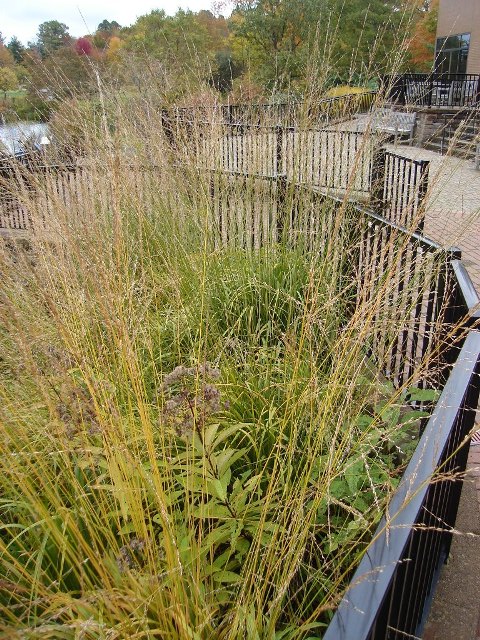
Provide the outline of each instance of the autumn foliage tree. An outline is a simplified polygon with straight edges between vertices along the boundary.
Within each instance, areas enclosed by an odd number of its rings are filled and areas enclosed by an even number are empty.
[[[84,36],[77,39],[74,45],[75,50],[78,55],[82,55],[91,56],[94,52],[94,46],[90,38]]]
[[[419,8],[419,14],[413,28],[411,37],[408,44],[409,64],[412,70],[422,72],[427,72],[432,70],[434,60],[436,31],[438,16],[438,0],[432,0]]]
[[[17,38],[13,37],[7,48],[0,37],[0,68],[11,69],[25,88],[29,80],[38,96],[71,95],[76,91],[87,94],[93,77],[99,72],[118,86],[128,87],[139,93],[155,91],[160,101],[193,99],[192,95],[218,97],[217,92],[231,95],[232,100],[276,94],[283,100],[287,94],[322,96],[333,84],[365,85],[368,81],[394,68],[405,68],[405,50],[409,68],[420,71],[430,69],[433,59],[438,0],[303,0],[232,0],[232,14],[227,18],[210,10],[190,11],[178,10],[175,15],[168,15],[162,10],[155,10],[138,18],[132,26],[124,27],[114,20],[103,19],[93,34],[75,38],[69,35],[68,26],[54,19],[39,25],[36,41],[25,49]]]

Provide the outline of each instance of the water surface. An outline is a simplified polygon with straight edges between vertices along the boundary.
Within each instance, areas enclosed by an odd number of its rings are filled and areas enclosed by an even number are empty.
[[[30,122],[19,122],[12,124],[6,124],[0,125],[0,152],[6,152],[11,154],[23,151],[23,144],[27,141],[39,142],[41,137],[48,134],[48,126],[46,123]]]

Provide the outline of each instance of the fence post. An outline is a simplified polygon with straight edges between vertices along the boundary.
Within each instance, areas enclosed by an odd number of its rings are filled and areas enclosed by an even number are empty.
[[[386,203],[385,200],[385,186],[386,158],[387,150],[383,147],[375,147],[373,154],[371,176],[371,186],[370,184],[371,194],[370,203],[372,208],[377,212],[384,216]]]
[[[279,125],[276,125],[275,128],[276,152],[275,157],[275,174],[277,177],[283,174],[282,170],[283,162],[283,127]]]
[[[428,190],[429,168],[430,161],[419,161],[420,169],[420,177],[418,185],[417,204],[417,209],[420,213],[417,223],[417,233],[423,234],[425,218],[424,202],[427,195]]]
[[[407,80],[405,75],[403,75],[401,80],[400,91],[400,97],[401,95],[400,104],[403,105],[403,106],[407,104],[407,93],[406,89],[407,85]]]
[[[276,221],[277,242],[281,242],[284,234],[286,217],[287,213],[286,208],[287,184],[287,179],[286,175],[279,175],[276,180],[277,189],[276,200],[277,204]]]
[[[476,83],[476,87],[474,91],[474,95],[473,106],[477,106],[480,102],[480,76],[478,76],[477,79]]]
[[[174,148],[175,146],[175,138],[172,124],[172,120],[169,113],[168,109],[162,107],[161,114],[161,121],[163,130],[166,138],[171,147]]]

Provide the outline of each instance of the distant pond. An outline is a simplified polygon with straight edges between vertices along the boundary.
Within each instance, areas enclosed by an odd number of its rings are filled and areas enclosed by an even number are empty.
[[[23,150],[22,143],[28,140],[40,141],[41,137],[48,134],[48,125],[44,123],[32,122],[20,122],[13,124],[6,124],[0,125],[0,152],[12,154]]]

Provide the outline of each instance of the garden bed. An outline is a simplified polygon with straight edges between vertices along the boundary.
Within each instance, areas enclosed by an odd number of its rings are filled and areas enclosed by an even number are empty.
[[[189,146],[182,149],[180,165],[175,146],[161,138],[155,165],[140,156],[112,155],[99,144],[81,171],[49,181],[46,171],[33,180],[39,193],[21,193],[34,224],[52,225],[49,240],[33,235],[29,252],[2,250],[1,332],[1,456],[0,603],[2,632],[20,637],[124,637],[313,639],[323,637],[335,611],[366,548],[381,535],[389,542],[391,518],[401,515],[406,500],[394,496],[433,403],[448,377],[469,329],[469,307],[474,301],[457,255],[349,203],[323,196],[310,187],[288,183],[283,176],[227,176],[186,164]],[[463,465],[456,455],[468,432],[472,394],[466,396],[476,363],[474,349],[469,350],[470,374],[460,373],[459,396],[445,423],[445,451],[453,478]],[[390,559],[393,567],[403,568],[407,553]],[[433,466],[417,488],[419,494],[428,486]],[[455,517],[441,524],[448,536]],[[441,500],[421,504],[422,513]]]
[[[18,283],[13,263],[3,291],[4,328],[2,332],[3,407],[2,454],[1,607],[4,628],[34,634],[47,627],[57,637],[74,637],[73,629],[86,627],[95,638],[107,624],[120,637],[141,633],[193,637],[319,637],[398,482],[413,447],[423,413],[406,406],[407,391],[396,391],[366,354],[362,326],[348,323],[349,293],[341,290],[325,254],[314,257],[279,244],[254,252],[226,248],[211,254],[177,245],[167,253],[168,237],[150,234],[142,263],[133,265],[134,251],[123,265],[125,282],[118,282],[104,254],[87,266],[83,256],[67,257],[56,274],[50,262],[42,260]],[[143,235],[132,240],[136,250],[146,247]],[[423,392],[410,389],[410,402]],[[26,319],[35,312],[35,326]]]

